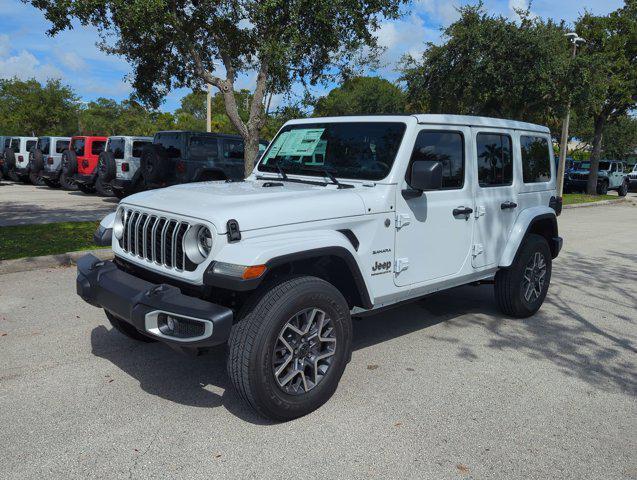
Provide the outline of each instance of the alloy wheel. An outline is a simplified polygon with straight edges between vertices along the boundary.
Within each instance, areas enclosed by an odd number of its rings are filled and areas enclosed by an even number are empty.
[[[528,303],[532,303],[539,298],[543,290],[545,282],[547,270],[547,265],[544,256],[539,252],[535,252],[525,268],[521,287],[524,298]]]
[[[275,378],[280,388],[285,392],[292,395],[298,395],[305,394],[317,386],[326,375],[331,367],[337,341],[330,317],[323,310],[316,308],[309,308],[299,312],[289,319],[280,331],[274,348],[272,365]]]

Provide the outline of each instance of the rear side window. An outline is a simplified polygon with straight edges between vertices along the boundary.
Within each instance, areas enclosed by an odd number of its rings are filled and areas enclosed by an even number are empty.
[[[408,177],[411,172],[411,164],[415,161],[440,161],[443,166],[443,178],[442,185],[443,189],[459,189],[463,187],[464,181],[464,143],[462,134],[459,132],[426,131],[424,130],[418,133],[410,161],[410,166],[407,173]]]
[[[15,152],[18,152],[20,149],[20,139],[12,139],[10,144],[10,148]]]
[[[106,142],[104,141],[93,141],[91,147],[91,154],[94,155],[98,155],[104,150]]]
[[[65,150],[69,148],[69,145],[70,141],[68,140],[58,140],[57,142],[56,140],[56,145],[55,149],[56,153],[60,154]]]
[[[124,159],[125,149],[125,139],[112,139],[108,141],[108,145],[107,150],[113,153],[114,159]]]
[[[477,153],[478,175],[479,185],[483,187],[511,185],[513,176],[512,147],[512,141],[510,136],[505,134],[491,133],[479,133],[476,139]]]
[[[48,137],[43,137],[38,139],[37,146],[36,148],[40,150],[44,155],[48,155],[50,152],[50,138]]]
[[[169,158],[181,158],[181,138],[179,135],[171,134],[156,134],[153,143],[163,146],[166,151]]]
[[[546,138],[531,136],[522,136],[520,137],[523,178],[524,183],[533,183],[546,182],[550,181],[551,176],[550,163],[550,153],[549,144]]]
[[[142,155],[143,150],[146,146],[151,144],[153,142],[147,141],[134,141],[132,145],[132,157],[137,158],[141,157]]]
[[[190,140],[190,158],[195,161],[209,161],[218,159],[218,140],[212,137],[198,136],[193,136]]]
[[[30,153],[31,149],[35,147],[37,143],[37,141],[35,140],[31,140],[26,142],[26,151]]]
[[[84,156],[85,148],[85,139],[81,138],[78,138],[71,141],[71,147],[75,152],[77,156]]]
[[[11,143],[11,139],[5,139],[4,146],[4,148],[9,148]]]
[[[223,145],[223,154],[225,159],[229,159],[244,160],[244,142],[239,140],[225,139]]]

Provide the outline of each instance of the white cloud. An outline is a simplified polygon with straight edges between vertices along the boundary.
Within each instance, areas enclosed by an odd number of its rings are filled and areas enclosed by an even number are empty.
[[[56,54],[58,61],[64,66],[75,72],[82,70],[87,68],[87,65],[83,58],[75,52],[69,50],[65,51],[61,51],[57,50]]]
[[[4,58],[8,56],[10,53],[11,49],[9,36],[5,34],[1,34],[3,35],[0,35],[0,58]]]
[[[429,16],[433,20],[442,26],[446,26],[452,23],[459,18],[459,14],[457,10],[459,3],[458,1],[440,0],[417,0],[413,2],[414,10],[419,13],[423,13]]]
[[[22,80],[34,78],[39,81],[45,81],[52,78],[62,78],[62,72],[52,65],[48,64],[43,64],[31,53],[25,50],[23,50],[14,55],[10,55],[6,54],[0,58],[0,78],[11,78],[16,77]]]

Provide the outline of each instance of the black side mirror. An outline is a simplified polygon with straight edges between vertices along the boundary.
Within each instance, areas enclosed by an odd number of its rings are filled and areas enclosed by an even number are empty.
[[[411,188],[419,192],[431,190],[438,190],[442,188],[443,165],[441,161],[421,160],[417,160],[412,163],[411,170],[411,174],[408,183]]]

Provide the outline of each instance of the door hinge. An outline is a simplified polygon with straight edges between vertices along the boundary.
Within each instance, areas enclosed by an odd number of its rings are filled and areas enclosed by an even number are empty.
[[[395,229],[399,229],[409,224],[410,224],[410,216],[407,214],[396,214],[395,223]]]
[[[409,262],[408,258],[399,258],[395,260],[394,271],[395,273],[399,273],[403,271],[408,269],[409,263]]]
[[[484,252],[484,248],[482,244],[473,244],[472,247],[472,253],[473,257],[476,257]]]
[[[478,217],[483,216],[486,214],[486,210],[485,206],[480,205],[476,207],[474,215],[475,215],[475,218],[480,218]]]

